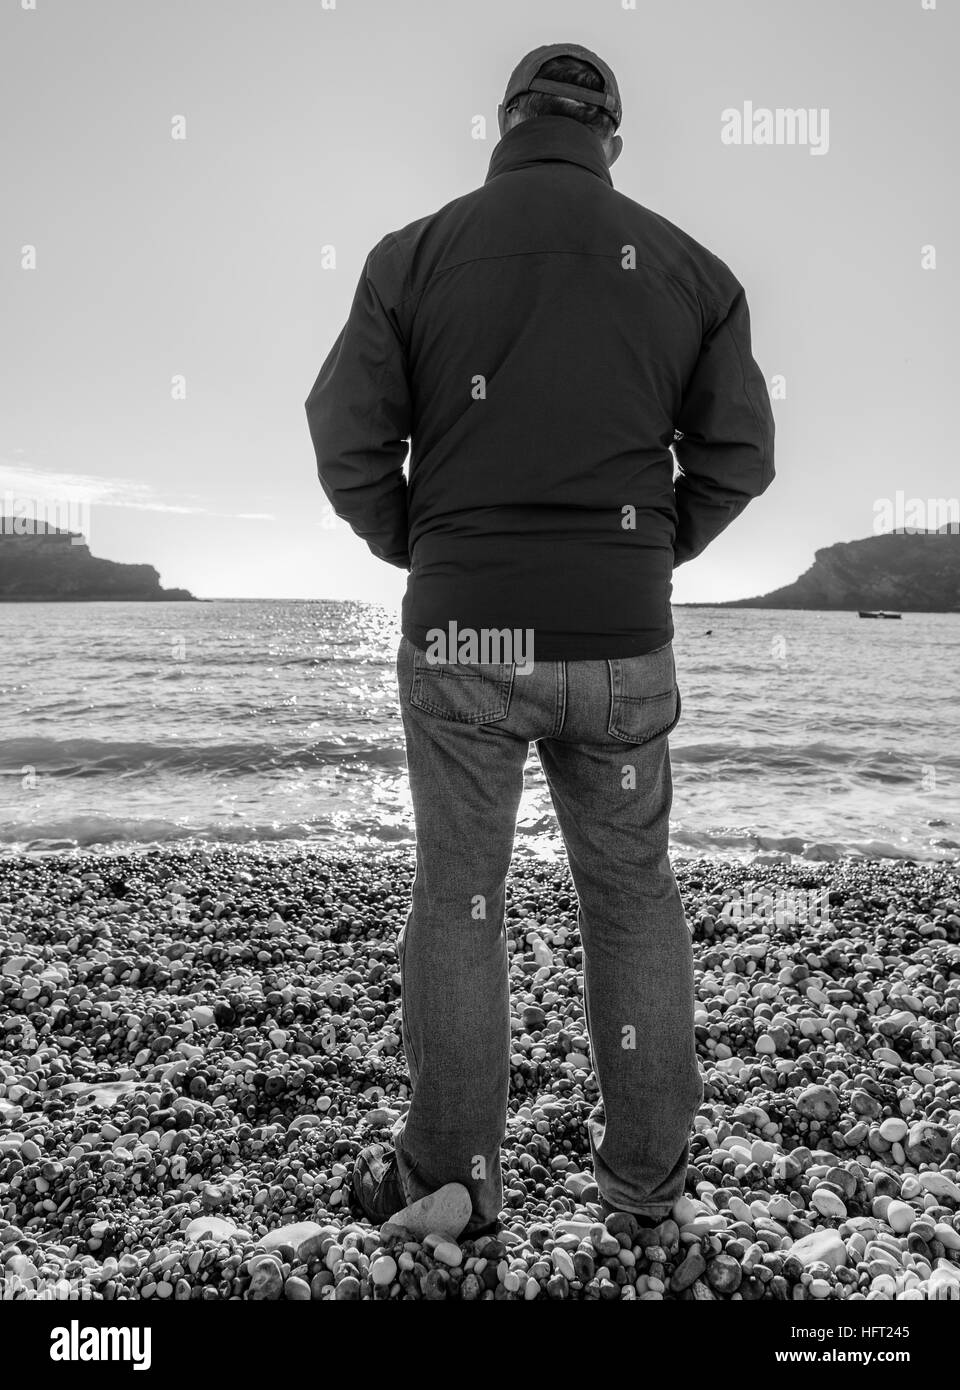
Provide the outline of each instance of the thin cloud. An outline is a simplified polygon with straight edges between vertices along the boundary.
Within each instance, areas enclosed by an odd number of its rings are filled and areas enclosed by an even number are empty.
[[[79,503],[88,506],[100,506],[163,513],[213,516],[247,520],[274,521],[276,516],[266,513],[226,513],[202,504],[203,500],[198,494],[187,494],[183,500],[173,500],[166,497],[150,484],[101,475],[66,472],[51,472],[0,459],[0,513],[7,503],[28,501],[43,504]]]

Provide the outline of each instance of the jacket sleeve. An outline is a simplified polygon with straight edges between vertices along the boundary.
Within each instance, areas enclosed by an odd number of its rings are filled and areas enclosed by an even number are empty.
[[[317,461],[318,476],[324,492],[337,515],[346,521],[377,557],[399,567],[409,569],[406,481],[403,472],[412,414],[403,343],[395,323],[381,299],[371,275],[372,251],[365,263],[347,321],[323,365],[306,402],[306,412]]]
[[[674,558],[675,566],[694,558],[742,512],[750,501],[764,492],[774,478],[774,422],[766,384],[752,353],[749,312],[743,288],[739,286],[727,313],[704,337],[696,366],[685,388],[674,449],[680,469],[674,485],[678,519]]]

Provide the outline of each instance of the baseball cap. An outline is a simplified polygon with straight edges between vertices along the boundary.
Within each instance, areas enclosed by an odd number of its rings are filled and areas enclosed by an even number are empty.
[[[514,98],[528,92],[543,92],[602,107],[613,119],[616,129],[622,120],[621,100],[615,76],[607,64],[589,49],[576,44],[553,44],[539,47],[525,56],[513,71],[508,83],[502,104],[505,110]],[[604,81],[603,91],[597,91],[578,85],[539,77],[538,73],[546,62],[554,57],[573,57],[589,63],[599,71]]]

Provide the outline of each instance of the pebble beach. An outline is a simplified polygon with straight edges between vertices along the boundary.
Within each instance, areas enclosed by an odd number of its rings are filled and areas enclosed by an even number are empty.
[[[676,865],[696,957],[698,1051],[706,1089],[693,1136],[686,1192],[658,1228],[644,1229],[626,1212],[601,1218],[584,1121],[597,1100],[584,1028],[575,897],[565,865],[541,861],[516,863],[507,889],[514,1042],[509,1126],[503,1149],[505,1206],[499,1234],[461,1242],[426,1224],[372,1226],[349,1209],[350,1172],[361,1147],[388,1138],[409,1096],[401,1041],[396,937],[406,912],[414,861],[407,848],[360,855],[278,847],[212,847],[9,857],[0,861],[0,1280],[3,1297],[123,1300],[940,1300],[960,1298],[960,873],[950,864],[851,860],[828,864],[688,860]]]

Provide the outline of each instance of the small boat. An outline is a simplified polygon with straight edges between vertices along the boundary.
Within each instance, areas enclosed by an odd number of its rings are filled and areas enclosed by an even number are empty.
[[[899,612],[881,610],[867,611],[861,610],[857,612],[860,619],[883,619],[900,620],[902,616]]]

